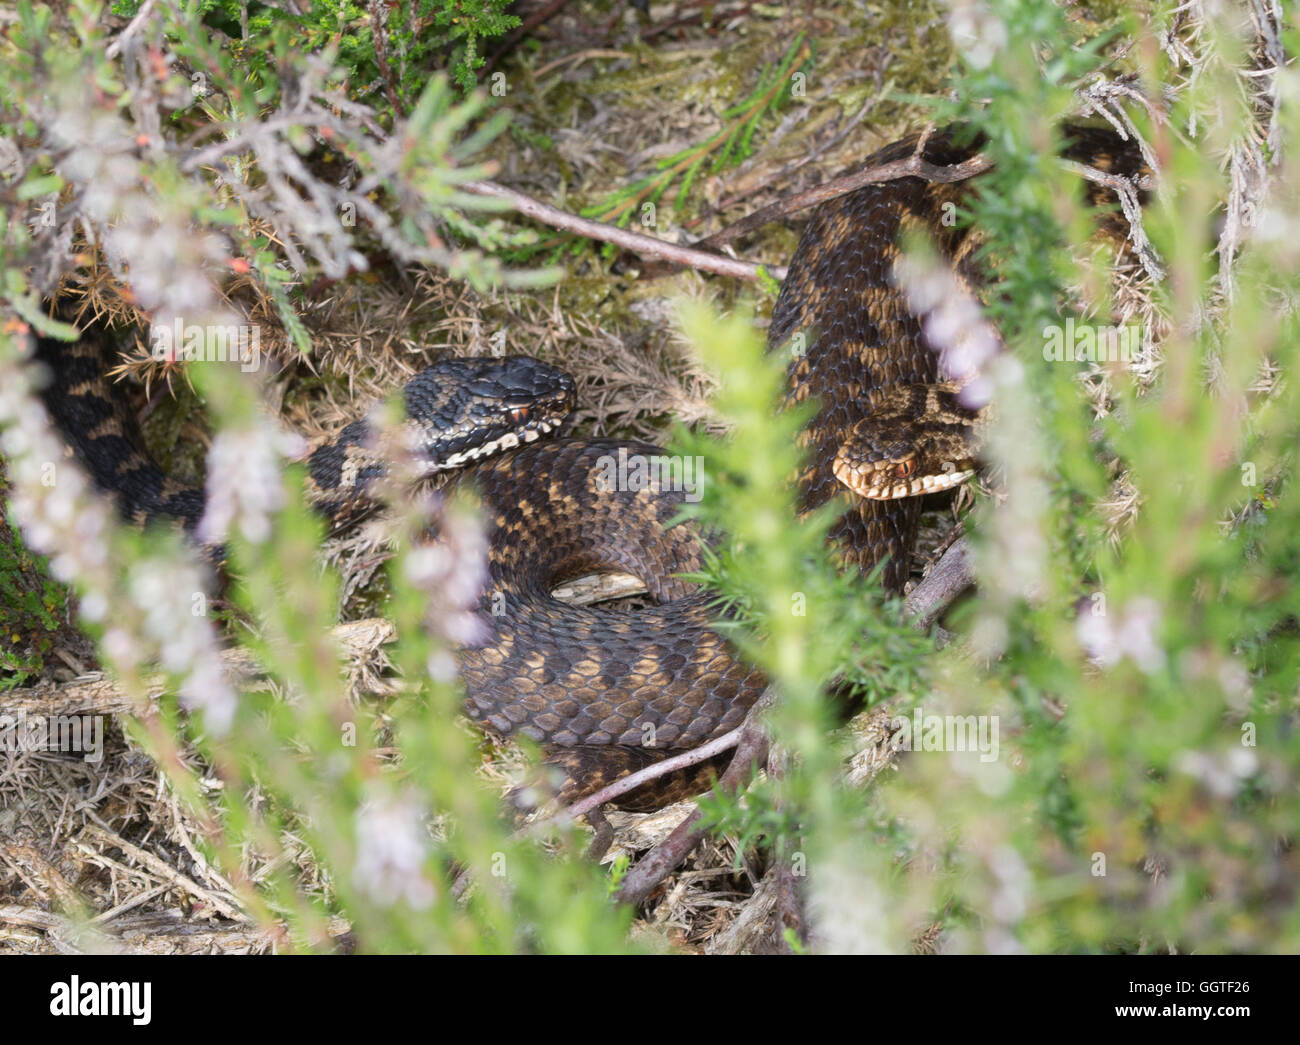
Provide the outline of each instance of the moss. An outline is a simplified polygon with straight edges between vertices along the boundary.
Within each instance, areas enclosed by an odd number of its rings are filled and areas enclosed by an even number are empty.
[[[183,381],[173,382],[172,394],[161,395],[154,409],[140,423],[146,447],[168,474],[186,482],[201,482],[203,478],[206,447],[203,440],[195,437],[202,428],[202,404],[192,388]]]
[[[0,691],[27,684],[46,669],[48,659],[56,644],[77,633],[70,623],[70,595],[66,587],[51,578],[47,559],[31,552],[25,545],[19,532],[7,519],[7,501],[8,487],[3,470],[0,466]]]

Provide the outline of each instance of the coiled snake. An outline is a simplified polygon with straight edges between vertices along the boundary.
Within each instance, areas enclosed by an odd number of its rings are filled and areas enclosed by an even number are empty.
[[[466,476],[477,490],[488,526],[490,581],[480,610],[492,633],[488,643],[458,654],[470,716],[501,734],[522,733],[545,745],[567,774],[562,799],[587,794],[618,776],[703,743],[737,726],[766,686],[761,673],[736,659],[710,624],[709,596],[673,576],[701,568],[699,537],[690,526],[670,527],[684,496],[653,481],[623,491],[607,481],[609,462],[620,454],[650,458],[663,452],[645,444],[603,439],[539,440],[561,424],[573,401],[573,383],[566,375],[533,359],[448,360],[418,375],[404,388],[408,417],[426,432],[429,471],[451,469],[484,457]],[[900,226],[912,224],[928,232],[959,272],[970,272],[972,236],[941,217],[970,187],[910,177],[864,187],[818,206],[807,223],[773,313],[768,345],[778,351],[799,332],[805,345],[789,364],[789,403],[816,398],[820,408],[806,430],[808,464],[799,481],[805,510],[845,494],[846,510],[832,532],[845,564],[867,572],[884,559],[883,583],[899,591],[908,572],[921,504],[911,493],[937,488],[945,460],[960,476],[972,466],[968,426],[959,418],[930,418],[940,430],[939,451],[922,454],[904,424],[925,426],[935,400],[925,391],[939,380],[937,357],[893,278]],[[192,528],[204,511],[203,491],[167,478],[139,449],[132,418],[104,378],[105,364],[93,339],[71,345],[41,341],[36,352],[52,375],[43,395],[52,415],[100,486],[114,494],[127,517],[175,516]],[[316,501],[328,515],[344,517],[382,466],[366,454],[366,422],[356,422],[312,455],[309,466]],[[615,571],[641,576],[656,604],[635,612],[570,606],[551,597],[557,583],[580,575]],[[650,808],[704,786],[707,769],[671,776],[622,800],[627,808]],[[923,159],[938,166],[961,162],[976,152],[942,131],[923,139]],[[888,146],[866,161],[872,166],[908,156],[919,147],[914,137]],[[915,403],[914,418],[892,407],[883,430],[871,417],[887,396],[894,402]],[[1114,146],[1112,135],[1102,144],[1077,137],[1072,149],[1092,159]],[[845,483],[870,496],[846,496]]]

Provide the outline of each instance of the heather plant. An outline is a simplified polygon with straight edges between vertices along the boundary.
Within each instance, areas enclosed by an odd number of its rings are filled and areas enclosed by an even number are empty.
[[[391,104],[394,114],[407,115],[421,93],[430,68],[436,64],[452,70],[454,81],[467,93],[477,85],[477,71],[484,66],[483,43],[519,25],[519,18],[506,12],[506,0],[420,0],[414,4],[286,2],[282,5],[251,5],[237,0],[201,0],[191,8],[206,29],[225,35],[252,72],[266,73],[270,63],[261,43],[277,37],[297,51],[319,51],[330,46],[337,48],[339,66],[352,97],[371,104]],[[110,9],[118,16],[132,18],[140,13],[143,0],[117,0]]]
[[[354,703],[331,631],[338,581],[313,563],[322,528],[303,502],[301,469],[285,469],[295,444],[267,422],[256,382],[237,367],[197,364],[188,370],[214,428],[205,537],[224,546],[232,579],[223,597],[234,614],[214,612],[215,580],[201,554],[175,534],[125,529],[79,468],[65,457],[22,361],[26,328],[14,319],[0,349],[0,424],[12,487],[7,505],[30,545],[76,593],[77,613],[124,696],[138,709],[133,740],[151,753],[200,826],[205,857],[221,868],[249,914],[283,930],[286,949],[336,947],[337,913],[346,909],[358,946],[376,950],[623,950],[627,916],[610,918],[599,869],[563,854],[567,829],[555,829],[556,856],[514,837],[495,795],[472,785],[476,745],[454,721],[458,701],[446,668],[448,641],[466,638],[459,617],[481,584],[477,531],[456,511],[421,501],[420,528],[436,518],[456,553],[414,547],[414,517],[392,571],[392,617],[403,636],[390,655],[411,682],[400,698],[386,707]],[[222,293],[223,272],[249,277],[293,345],[308,337],[291,312],[289,271],[335,273],[362,264],[349,216],[400,258],[438,263],[484,284],[502,276],[485,255],[447,247],[429,224],[437,212],[460,214],[474,202],[455,193],[456,179],[481,175],[471,166],[455,168],[501,127],[489,119],[466,131],[483,103],[451,101],[441,80],[431,79],[396,141],[376,129],[365,108],[332,90],[337,73],[325,58],[280,49],[253,89],[207,37],[192,6],[167,8],[170,58],[129,47],[122,67],[107,55],[94,3],[76,7],[72,37],[55,33],[49,9],[24,5],[6,55],[6,106],[5,299],[11,311],[40,333],[67,338],[76,331],[44,314],[38,297],[54,292],[73,245],[95,246],[156,325],[177,319],[205,333],[205,351],[238,315]],[[299,160],[303,134],[319,136],[365,162],[366,181],[342,188],[319,179]],[[159,121],[160,112],[190,105],[192,75],[205,83],[201,112],[226,135],[206,150],[188,151]],[[237,683],[231,675],[231,637],[256,661],[258,683]],[[256,852],[267,872],[255,883],[244,857]],[[304,850],[321,874],[304,877],[298,864]]]
[[[1007,40],[990,55],[970,53],[958,105],[990,133],[989,155],[997,162],[971,209],[971,220],[988,237],[1002,292],[990,310],[1015,361],[994,380],[1000,410],[989,453],[1004,475],[1001,494],[976,511],[978,596],[965,619],[988,672],[965,665],[944,689],[962,710],[1001,708],[1018,733],[1009,763],[962,789],[949,777],[934,808],[966,807],[970,846],[963,898],[1019,894],[1015,902],[995,906],[971,948],[1295,949],[1295,898],[1276,886],[1293,877],[1297,821],[1294,646],[1295,580],[1288,565],[1297,503],[1288,481],[1296,438],[1294,393],[1280,377],[1295,365],[1294,314],[1273,304],[1294,294],[1297,268],[1291,245],[1251,215],[1289,212],[1296,172],[1281,163],[1280,145],[1294,134],[1294,114],[1276,103],[1291,89],[1282,57],[1297,28],[1266,7],[1247,5],[1195,23],[1175,12],[1132,27],[1137,83],[1177,85],[1168,111],[1136,105],[1123,127],[1158,158],[1162,177],[1128,255],[1132,278],[1150,283],[1148,355],[1125,366],[1051,362],[1044,338],[1069,318],[1073,287],[1096,285],[1081,243],[1089,222],[1050,156],[1050,119],[1068,108],[1069,77],[1088,48],[1042,50],[1037,41],[1069,39],[1054,5],[994,5]],[[1103,292],[1080,319],[1105,323],[1110,302]],[[935,767],[922,761],[917,774],[933,785]]]
[[[1095,60],[1052,3],[956,4],[953,30],[965,67],[938,118],[961,117],[985,133],[993,163],[963,219],[978,231],[998,286],[986,309],[1005,345],[981,369],[998,409],[987,449],[992,477],[971,518],[978,588],[945,622],[964,638],[929,658],[921,687],[901,678],[891,692],[893,741],[910,748],[897,773],[834,817],[838,760],[826,758],[824,719],[795,710],[829,679],[849,673],[842,636],[819,662],[817,636],[835,635],[845,601],[810,598],[802,621],[782,602],[811,576],[775,572],[798,543],[795,533],[748,502],[769,468],[790,469],[793,457],[761,441],[757,401],[737,414],[738,446],[764,445],[763,455],[693,445],[726,461],[720,487],[702,502],[705,518],[742,537],[713,580],[733,601],[749,598],[762,642],[746,648],[789,690],[772,723],[795,757],[773,803],[720,801],[712,815],[747,836],[790,832],[790,809],[799,810],[815,934],[840,946],[899,950],[938,925],[950,950],[1291,951],[1297,946],[1295,841],[1298,823],[1294,543],[1297,503],[1290,477],[1297,434],[1289,373],[1296,353],[1293,300],[1297,268],[1290,228],[1297,173],[1279,161],[1295,115],[1276,102],[1295,90],[1283,60],[1298,30],[1260,6],[1201,22],[1179,15],[1133,26],[1135,73],[1079,83]],[[1158,156],[1161,179],[1122,260],[1153,302],[1141,356],[1123,362],[1059,360],[1050,349],[1050,331],[1110,322],[1115,303],[1103,278],[1116,256],[1088,242],[1099,221],[1080,207],[1079,169],[1055,158],[1055,129],[1082,101]],[[940,344],[967,347],[985,336],[960,314],[956,290],[926,294],[926,245],[913,241],[903,283]],[[753,342],[726,366],[716,333],[699,339],[730,379],[767,372]],[[1177,84],[1169,110],[1130,104],[1156,84]]]

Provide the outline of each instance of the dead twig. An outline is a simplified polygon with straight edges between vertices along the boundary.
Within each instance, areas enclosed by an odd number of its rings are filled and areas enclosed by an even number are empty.
[[[682,266],[753,281],[759,280],[759,266],[694,248],[675,245],[650,236],[577,216],[544,203],[517,191],[489,181],[473,181],[460,186],[463,190],[479,195],[504,200],[517,212],[549,226],[602,242],[608,242],[636,254],[667,260]],[[785,266],[763,266],[769,275],[778,279],[785,278]]]
[[[207,904],[214,910],[233,921],[247,923],[249,919],[240,908],[217,893],[205,888],[188,876],[183,874],[152,853],[138,847],[105,828],[90,824],[83,829],[83,835],[98,839],[108,845],[121,851],[129,858],[146,867],[149,871]],[[83,850],[91,860],[111,862],[103,853],[86,846]]]
[[[980,154],[954,165],[942,166],[925,161],[919,150],[910,156],[837,178],[766,206],[712,235],[696,242],[693,246],[695,250],[713,250],[768,223],[856,190],[868,184],[881,183],[908,177],[921,177],[930,182],[951,183],[962,181],[992,169],[992,162]]]
[[[706,834],[706,829],[696,827],[703,813],[697,808],[663,841],[638,862],[623,881],[614,896],[618,901],[635,904],[642,902],[658,884],[684,860]],[[776,697],[770,687],[749,712],[743,725],[735,756],[714,789],[735,793],[747,779],[752,767],[765,759],[768,748],[767,736],[760,723],[760,716]]]
[[[1116,194],[1129,227],[1129,239],[1142,265],[1154,284],[1164,279],[1164,269],[1157,257],[1154,249],[1143,228],[1141,207],[1138,192],[1150,186],[1122,176],[1103,171],[1085,164],[1069,160],[1062,160],[1064,166],[1084,178],[1110,189]]]
[[[742,725],[709,742],[666,759],[644,769],[630,774],[559,811],[555,818],[574,818],[585,815],[602,805],[634,790],[644,784],[678,770],[699,764],[735,747],[739,744],[744,729]]]
[[[924,629],[930,626],[952,602],[974,583],[974,574],[969,545],[966,538],[962,537],[952,544],[925,578],[906,596],[904,613],[914,618],[913,623],[919,628]]]

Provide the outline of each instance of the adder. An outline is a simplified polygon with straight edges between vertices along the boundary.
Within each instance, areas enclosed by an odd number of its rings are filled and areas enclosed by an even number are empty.
[[[457,655],[470,717],[498,734],[523,734],[542,744],[566,773],[561,799],[577,798],[628,772],[709,741],[738,725],[766,686],[761,673],[738,659],[711,625],[710,595],[677,578],[701,568],[701,536],[689,525],[672,526],[684,494],[652,481],[623,491],[607,481],[611,458],[662,454],[649,444],[608,439],[541,439],[561,427],[573,404],[574,384],[567,374],[528,357],[447,360],[415,376],[403,390],[409,420],[428,436],[422,452],[429,473],[464,468],[457,482],[472,482],[488,525],[490,580],[480,609],[491,637]],[[974,467],[973,416],[933,392],[941,380],[936,353],[894,278],[900,227],[925,230],[962,277],[977,283],[973,234],[942,217],[971,193],[970,182],[944,184],[908,177],[859,189],[816,207],[803,232],[771,318],[769,346],[778,352],[799,332],[804,345],[788,365],[788,405],[815,399],[819,408],[804,432],[808,462],[798,482],[805,511],[842,496],[845,510],[831,533],[846,566],[868,572],[883,561],[882,583],[897,592],[908,576],[923,494],[960,480]],[[192,530],[204,511],[203,489],[170,479],[140,448],[133,417],[105,376],[102,339],[87,337],[72,345],[40,340],[35,353],[48,369],[46,407],[99,485],[113,495],[127,518],[178,517]],[[312,454],[308,463],[313,500],[332,519],[348,517],[384,467],[368,450],[368,425],[359,420]],[[565,604],[550,594],[565,579],[601,572],[627,572],[642,578],[655,605],[633,612]],[[916,152],[932,165],[956,164],[975,155],[979,144],[943,131],[896,142],[866,160],[872,167]],[[1111,133],[1073,130],[1065,154],[1131,174],[1141,161]],[[668,776],[622,799],[624,808],[651,808],[705,787],[712,765]]]

